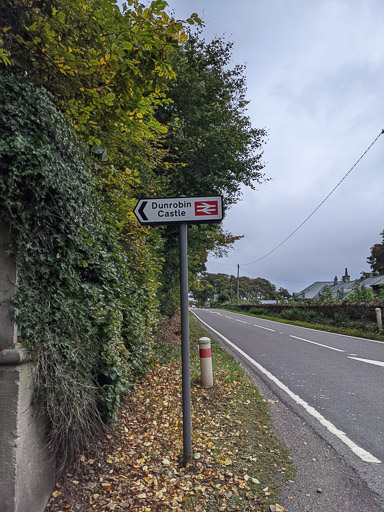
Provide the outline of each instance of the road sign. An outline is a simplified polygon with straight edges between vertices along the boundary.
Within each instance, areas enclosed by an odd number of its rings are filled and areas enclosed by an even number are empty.
[[[142,225],[156,225],[178,223],[179,227],[180,281],[181,340],[182,364],[182,387],[183,421],[183,459],[185,467],[192,457],[191,408],[191,395],[189,329],[188,290],[188,265],[187,242],[187,225],[200,223],[217,222],[223,219],[222,196],[208,197],[188,197],[180,196],[171,198],[151,198],[139,200],[134,210],[134,214]]]
[[[223,217],[222,204],[222,196],[215,196],[213,197],[182,197],[147,199],[143,199],[139,200],[134,210],[135,215],[141,224],[146,225],[153,225],[177,223],[199,223],[216,222],[221,221]]]

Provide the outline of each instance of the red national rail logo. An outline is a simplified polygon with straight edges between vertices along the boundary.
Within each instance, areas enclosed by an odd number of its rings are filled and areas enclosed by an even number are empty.
[[[194,205],[195,207],[195,215],[197,216],[201,216],[218,215],[218,201],[214,200],[216,201],[196,201]]]

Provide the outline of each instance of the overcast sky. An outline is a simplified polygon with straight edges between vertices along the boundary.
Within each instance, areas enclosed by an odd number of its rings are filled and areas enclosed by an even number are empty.
[[[207,41],[218,35],[234,41],[233,64],[245,64],[249,103],[248,113],[254,127],[266,127],[270,137],[264,149],[265,172],[270,181],[257,187],[256,192],[244,187],[242,200],[230,209],[224,222],[224,229],[244,237],[225,259],[210,258],[207,265],[208,272],[235,274],[237,263],[241,266],[240,275],[266,278],[276,285],[296,292],[317,280],[332,280],[336,274],[340,280],[346,266],[352,279],[358,278],[362,270],[369,271],[366,261],[372,245],[381,241],[380,233],[384,228],[384,134],[334,193],[303,227],[280,248],[258,263],[247,264],[262,257],[286,238],[312,212],[343,177],[378,135],[384,127],[384,1],[377,0],[168,0],[169,7],[180,20],[196,11],[205,21],[204,35]]]

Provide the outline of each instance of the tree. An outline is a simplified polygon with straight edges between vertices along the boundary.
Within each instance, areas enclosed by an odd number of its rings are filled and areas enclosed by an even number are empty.
[[[384,274],[384,230],[380,233],[382,237],[382,242],[379,244],[375,244],[371,247],[370,252],[371,250],[371,255],[367,258],[367,262],[370,266],[372,270],[371,275],[375,276]]]
[[[351,293],[347,296],[345,300],[347,301],[358,302],[368,302],[373,301],[375,300],[375,296],[372,289],[370,288],[366,288],[362,285],[360,286],[356,286]]]
[[[75,132],[89,145],[92,169],[102,184],[108,206],[122,227],[127,223],[127,234],[135,231],[135,224],[127,212],[132,211],[139,182],[137,167],[146,184],[151,183],[153,167],[160,166],[165,150],[160,147],[160,139],[167,129],[155,117],[155,110],[167,102],[166,93],[168,82],[176,76],[171,66],[170,56],[187,37],[182,23],[165,13],[166,1],[153,0],[147,8],[136,0],[129,0],[122,12],[114,0],[89,0],[83,3],[76,0],[4,0],[0,9],[0,72],[7,71],[24,75],[37,86],[44,86],[54,95],[55,103],[66,116]],[[153,193],[157,187],[152,185],[145,193]],[[199,19],[194,15],[189,22]]]
[[[328,303],[335,302],[335,298],[333,297],[331,288],[328,286],[324,286],[319,293],[318,299],[318,302],[324,303]]]
[[[197,293],[202,289],[209,291],[208,298],[213,299],[214,295],[218,293],[218,302],[233,301],[236,295],[237,289],[237,280],[234,276],[220,273],[215,274],[205,272],[198,276],[197,285],[190,288],[194,298],[198,299]],[[281,288],[277,291],[275,286],[265,279],[261,278],[252,279],[248,277],[242,276],[239,281],[239,285],[240,299],[247,302],[256,303],[263,299],[272,300],[280,300],[290,298],[289,292]]]
[[[136,166],[140,165],[142,176],[159,166],[166,150],[160,147],[160,138],[167,130],[154,116],[155,109],[166,102],[167,82],[174,77],[169,57],[185,37],[183,25],[165,13],[166,1],[154,0],[148,8],[134,0],[128,0],[128,7],[122,13],[114,0],[3,0],[0,5],[0,215],[9,222],[16,235],[15,249],[18,259],[18,295],[15,300],[15,312],[23,337],[23,345],[37,362],[37,399],[47,410],[51,419],[54,444],[73,454],[91,442],[102,419],[111,419],[120,399],[139,374],[144,370],[157,320],[156,297],[162,242],[158,232],[140,226],[131,216],[139,180]]]
[[[266,130],[253,128],[246,112],[247,105],[244,66],[237,65],[230,69],[232,43],[219,38],[207,44],[201,37],[201,33],[190,34],[189,39],[172,56],[172,66],[176,74],[176,79],[169,84],[168,96],[172,102],[158,109],[156,116],[161,123],[169,127],[164,144],[172,156],[168,169],[157,171],[167,178],[167,191],[175,194],[222,195],[226,206],[234,203],[239,199],[241,184],[254,188],[255,183],[263,180],[262,146],[266,137]]]
[[[280,287],[277,292],[277,300],[285,302],[291,298],[291,296],[290,292],[286,289],[282,287]]]
[[[167,2],[156,0],[147,8],[136,0],[130,0],[122,13],[114,0],[89,0],[85,3],[74,0],[7,0],[0,11],[1,38],[3,50],[14,72],[26,72],[30,80],[36,84],[45,86],[55,97],[58,105],[72,121],[74,129],[91,145],[104,150],[102,154],[104,159],[115,157],[124,149],[132,157],[138,144],[154,138],[154,133],[166,130],[154,119],[154,111],[165,99],[166,83],[175,75],[170,65],[169,56],[186,37],[182,23],[167,15],[164,11]]]
[[[33,374],[35,381],[36,404],[40,405],[50,421],[49,438],[52,449],[64,457],[73,455],[91,444],[101,429],[101,422],[112,418],[121,398],[144,368],[151,346],[150,324],[153,295],[149,281],[142,283],[130,270],[129,260],[134,257],[123,252],[119,239],[119,231],[103,206],[101,189],[90,175],[84,149],[72,132],[47,91],[30,83],[25,76],[16,78],[11,73],[0,74],[0,218],[10,226],[12,244],[10,248],[15,253],[18,276],[17,293],[13,301],[15,318],[21,332],[19,340],[35,364]]]
[[[186,195],[223,195],[224,210],[239,200],[242,184],[254,188],[254,184],[263,180],[262,146],[266,136],[266,130],[253,128],[247,113],[246,86],[243,66],[230,67],[232,44],[219,38],[207,44],[202,38],[200,33],[196,32],[172,54],[171,59],[176,78],[169,83],[168,97],[173,101],[158,108],[156,115],[157,120],[168,127],[163,146],[168,152],[165,158],[166,165],[157,167],[156,173],[162,181],[163,193],[169,196]],[[191,279],[193,280],[198,272],[205,270],[205,263],[210,252],[220,251],[225,252],[239,237],[223,232],[221,224],[195,226],[189,230],[191,242],[189,246]],[[170,276],[175,276],[178,261],[173,258],[177,238],[175,229],[168,227],[164,234],[167,250],[164,255],[164,270]],[[172,293],[174,282],[163,277],[164,293]]]
[[[204,280],[197,280],[190,288],[192,294],[195,300],[197,301],[199,305],[205,305],[210,298],[212,300],[215,293],[215,289],[208,281]]]
[[[90,171],[102,186],[105,208],[110,214],[111,228],[119,231],[121,243],[129,256],[127,264],[138,289],[150,287],[153,295],[157,291],[163,243],[159,232],[141,227],[132,214],[137,195],[145,189],[145,195],[155,195],[158,187],[152,169],[160,167],[167,149],[160,146],[161,138],[167,130],[155,117],[155,110],[169,102],[166,96],[168,82],[176,77],[171,65],[170,56],[187,37],[182,23],[163,11],[168,4],[162,0],[154,0],[147,7],[136,0],[129,0],[121,12],[115,0],[89,0],[83,3],[76,0],[4,0],[0,4],[0,73],[20,75],[38,87],[43,86],[51,92],[55,103],[64,114],[72,129],[85,143],[89,151],[87,163]],[[199,22],[197,15],[192,15],[188,23]]]

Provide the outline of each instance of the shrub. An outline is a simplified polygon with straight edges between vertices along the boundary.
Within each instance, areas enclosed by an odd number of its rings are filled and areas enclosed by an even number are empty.
[[[298,315],[300,314],[300,310],[297,308],[288,308],[290,309],[285,309],[280,313],[281,318],[289,320],[294,320],[298,319]]]
[[[266,309],[254,307],[249,310],[249,313],[257,315],[263,315],[268,314],[268,311],[264,310]]]
[[[65,457],[69,457],[93,442],[94,435],[101,431],[104,422],[112,419],[122,397],[143,370],[150,343],[150,330],[147,311],[148,293],[133,280],[128,269],[130,255],[123,252],[119,244],[118,230],[103,202],[101,193],[88,170],[86,156],[47,92],[28,83],[25,77],[18,78],[4,72],[0,79],[0,218],[10,225],[18,273],[18,289],[14,304],[16,320],[21,330],[20,340],[35,362],[36,401],[47,414],[50,421],[50,441],[52,448]]]

